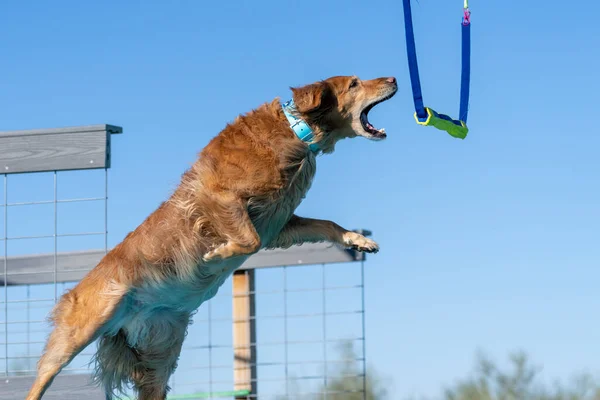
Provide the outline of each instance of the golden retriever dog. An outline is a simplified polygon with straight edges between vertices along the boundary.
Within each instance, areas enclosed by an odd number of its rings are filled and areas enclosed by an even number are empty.
[[[40,400],[55,376],[85,347],[98,338],[98,347],[94,357],[96,381],[101,384],[109,399],[131,386],[141,400],[164,400],[168,391],[168,379],[175,369],[192,313],[204,302],[214,296],[221,285],[247,258],[261,249],[284,248],[308,242],[329,242],[366,252],[378,252],[378,246],[374,241],[329,221],[296,216],[294,212],[308,191],[316,169],[316,155],[333,152],[338,140],[360,136],[373,140],[385,139],[384,129],[377,129],[368,121],[368,113],[375,105],[392,97],[397,91],[397,79],[389,77],[365,80],[352,76],[339,76],[292,89],[292,101],[284,104],[276,99],[238,117],[213,138],[200,153],[198,159],[182,176],[181,181],[170,197],[116,246],[71,290],[63,295],[53,310],[50,319],[54,326],[37,367],[37,375],[26,400]]]

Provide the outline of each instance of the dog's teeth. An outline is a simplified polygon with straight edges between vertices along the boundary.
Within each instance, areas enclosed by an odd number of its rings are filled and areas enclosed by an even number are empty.
[[[384,133],[386,133],[385,128],[381,128],[380,130],[379,128],[379,132]]]

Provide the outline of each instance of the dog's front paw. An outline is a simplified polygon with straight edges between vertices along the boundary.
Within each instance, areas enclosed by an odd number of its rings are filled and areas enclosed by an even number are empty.
[[[204,255],[202,259],[204,263],[214,262],[218,262],[224,259],[225,258],[224,249],[225,245],[221,245],[216,248],[208,252]]]
[[[379,250],[379,245],[373,240],[369,239],[362,235],[355,232],[348,232],[344,234],[344,245],[352,249],[363,252],[373,253],[377,253]]]
[[[202,261],[205,263],[213,262],[217,262],[221,260],[222,259],[221,256],[214,251],[210,251],[203,256]]]

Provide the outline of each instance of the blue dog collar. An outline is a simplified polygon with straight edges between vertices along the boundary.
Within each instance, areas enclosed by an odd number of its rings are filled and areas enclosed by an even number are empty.
[[[283,111],[292,129],[300,140],[310,144],[309,145],[310,150],[315,153],[319,151],[319,146],[315,143],[310,143],[314,139],[313,131],[305,121],[293,115],[290,111],[295,109],[293,98],[282,105]]]

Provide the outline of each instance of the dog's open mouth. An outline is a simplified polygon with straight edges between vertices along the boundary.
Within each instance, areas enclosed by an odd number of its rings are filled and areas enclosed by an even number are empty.
[[[361,124],[364,130],[368,135],[365,136],[370,139],[377,140],[383,139],[387,136],[384,128],[378,129],[373,126],[368,119],[368,114],[371,109],[377,105],[391,98],[395,94],[395,90],[393,92],[383,98],[375,101],[364,108],[360,115]]]

